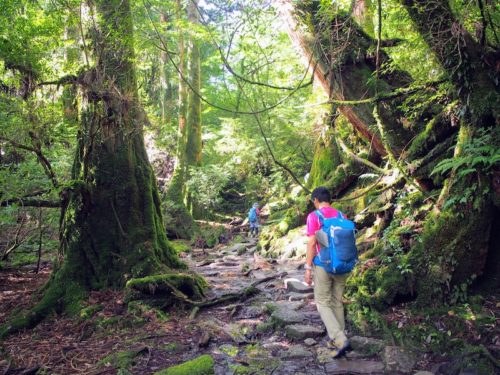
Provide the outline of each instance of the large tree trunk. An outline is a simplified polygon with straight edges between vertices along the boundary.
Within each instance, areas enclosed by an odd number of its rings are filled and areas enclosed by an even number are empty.
[[[422,0],[401,0],[419,32],[427,43],[448,75],[449,82],[454,86],[461,110],[460,129],[452,157],[463,164],[449,174],[436,204],[423,220],[423,227],[417,241],[404,256],[404,261],[410,272],[403,274],[399,268],[400,264],[386,265],[382,264],[371,267],[359,282],[359,288],[374,293],[366,293],[361,303],[383,306],[393,303],[398,297],[414,297],[420,305],[427,306],[453,300],[453,295],[472,283],[475,278],[483,274],[487,260],[497,260],[498,247],[494,230],[494,219],[500,211],[494,202],[499,200],[488,172],[481,168],[481,163],[473,165],[471,159],[482,156],[477,145],[473,148],[470,143],[485,130],[498,126],[499,95],[497,86],[493,77],[496,73],[493,67],[489,67],[485,57],[487,53],[467,32],[462,24],[455,17],[446,1],[431,2]],[[493,136],[489,139],[492,144],[481,145],[481,148],[499,149],[498,137]],[[425,146],[417,141],[412,147],[416,153],[420,152],[417,146]],[[375,252],[387,251],[382,241]],[[406,219],[399,214],[398,219],[401,223]],[[387,235],[394,236],[395,231]]]
[[[318,2],[310,1],[292,4],[290,0],[279,0],[279,9],[288,24],[289,34],[292,40],[300,49],[304,58],[314,70],[315,77],[321,84],[326,93],[334,100],[345,101],[356,101],[374,97],[376,93],[375,87],[371,82],[375,67],[375,59],[369,52],[376,43],[355,23],[351,17],[339,14],[327,23],[321,17]],[[384,145],[376,127],[373,115],[373,103],[363,103],[354,105],[339,105],[338,109],[349,121],[362,137],[370,143],[380,156],[387,155],[386,145]],[[414,134],[403,126],[401,114],[392,106],[383,105],[380,112],[390,142],[390,146],[397,155],[407,144]],[[389,75],[381,76],[380,88],[390,92],[411,82],[411,78],[403,72],[394,72]],[[382,51],[381,56],[381,61],[387,61],[388,57]]]
[[[478,133],[478,129],[498,126],[500,102],[495,67],[488,62],[486,49],[474,40],[450,9],[448,2],[431,2],[420,0],[401,0],[418,30],[448,75],[463,108],[459,134],[454,154],[454,158],[464,158],[466,146]],[[492,194],[496,194],[485,172],[479,169],[475,173],[466,177],[460,177],[460,170],[451,173],[443,188],[435,213],[429,220],[424,232],[422,245],[432,262],[439,264],[441,274],[450,274],[452,285],[470,281],[470,277],[482,275],[489,251],[495,251],[491,229],[494,216],[499,211],[494,206]],[[429,274],[420,279],[433,279],[438,283],[449,283],[432,274],[434,268],[423,265]],[[433,299],[428,282],[420,281],[419,292],[427,292],[428,298]],[[443,208],[445,201],[454,197],[462,203]],[[494,144],[490,146],[498,149],[500,145]],[[448,263],[439,259],[452,259]]]
[[[4,327],[1,332],[2,336],[36,324],[53,311],[64,311],[73,312],[79,310],[79,302],[89,290],[107,287],[123,287],[129,279],[184,266],[170,247],[164,229],[155,176],[148,161],[143,139],[142,126],[145,120],[138,101],[134,61],[132,17],[128,0],[101,0],[93,2],[96,15],[95,68],[87,74],[85,95],[86,109],[83,115],[83,140],[76,155],[72,185],[63,192],[63,235],[64,261],[54,273],[45,290],[43,298],[33,310]]]

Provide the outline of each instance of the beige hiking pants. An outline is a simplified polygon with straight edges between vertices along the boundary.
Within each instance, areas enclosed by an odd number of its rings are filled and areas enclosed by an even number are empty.
[[[344,310],[342,298],[346,282],[349,274],[339,275],[328,274],[321,266],[314,266],[314,271],[313,275],[314,283],[314,299],[322,320],[326,327],[329,338],[335,341],[336,346],[343,346],[347,339],[344,332],[345,327]]]

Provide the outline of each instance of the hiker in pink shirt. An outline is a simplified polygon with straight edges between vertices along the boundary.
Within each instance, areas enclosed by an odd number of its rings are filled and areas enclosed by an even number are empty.
[[[316,232],[322,228],[319,216],[313,211],[307,216],[307,234],[308,238],[305,269],[305,282],[310,286],[314,277],[314,299],[322,320],[326,327],[329,338],[328,346],[334,349],[332,353],[333,357],[338,357],[344,354],[346,350],[351,346],[345,334],[345,326],[344,309],[342,301],[342,297],[349,274],[333,274],[329,273],[322,267],[313,265],[313,259],[319,252],[319,247],[316,237]],[[324,187],[317,187],[312,193],[311,198],[316,210],[319,210],[325,218],[331,218],[339,216],[339,212],[330,205],[331,196],[328,190]]]

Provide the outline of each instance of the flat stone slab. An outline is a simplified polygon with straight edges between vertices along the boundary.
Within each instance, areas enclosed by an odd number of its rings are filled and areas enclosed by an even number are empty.
[[[220,275],[220,272],[216,271],[210,271],[206,272],[200,272],[202,273],[204,277],[216,277]]]
[[[292,339],[302,340],[302,339],[318,337],[324,334],[325,329],[318,326],[314,326],[298,324],[290,325],[285,327],[286,336]]]
[[[284,280],[285,286],[288,291],[298,293],[312,293],[314,289],[310,286],[299,280],[294,278],[289,278]]]
[[[305,302],[301,301],[292,301],[282,300],[280,301],[272,302],[271,304],[275,306],[278,309],[284,309],[297,310],[303,307]]]
[[[235,262],[225,261],[221,263],[218,263],[219,268],[220,266],[229,267],[236,267],[241,265],[242,264]]]
[[[278,308],[271,314],[271,318],[280,326],[284,326],[304,321],[305,317],[301,314],[291,309],[285,308]]]
[[[306,299],[313,299],[314,297],[314,293],[304,293],[290,292],[287,296],[289,301],[302,301]]]
[[[305,345],[309,346],[313,346],[317,344],[317,341],[312,338],[308,338],[304,340]]]
[[[233,256],[225,256],[222,258],[223,262],[238,262],[241,260],[237,257]]]
[[[241,249],[246,250],[246,248],[245,244],[241,243],[238,243],[233,246],[226,249],[225,251],[227,251],[229,253],[238,253],[236,252],[241,251]]]
[[[281,353],[280,357],[285,360],[290,359],[311,358],[313,357],[313,353],[312,353],[303,346],[301,345],[293,345],[286,350]]]
[[[214,261],[213,259],[206,259],[200,262],[195,265],[197,267],[203,267],[211,264],[215,262]]]
[[[244,307],[238,315],[239,317],[250,318],[255,318],[260,316],[263,315],[264,311],[264,307],[262,306],[246,306],[248,307]]]
[[[383,374],[385,365],[381,362],[373,361],[351,360],[341,359],[337,359],[325,364],[325,369],[327,374]]]
[[[357,359],[369,357],[371,356],[352,350],[354,351],[349,351],[345,354],[346,358],[354,360],[355,359]]]

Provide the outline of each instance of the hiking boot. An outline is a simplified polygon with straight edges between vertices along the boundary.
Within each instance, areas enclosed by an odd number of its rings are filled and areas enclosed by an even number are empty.
[[[338,358],[342,356],[346,353],[346,351],[350,349],[350,344],[349,340],[346,340],[344,344],[340,347],[341,348],[337,347],[331,352],[333,358]]]
[[[338,349],[336,343],[335,345],[335,340],[328,340],[326,345],[328,349]]]

